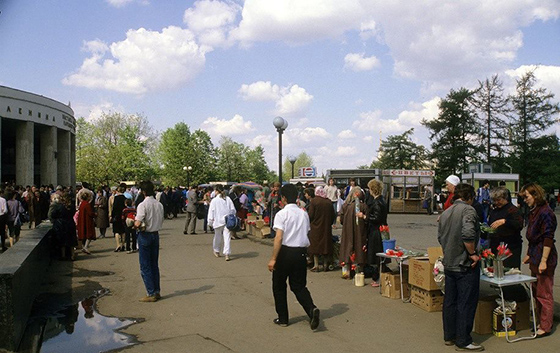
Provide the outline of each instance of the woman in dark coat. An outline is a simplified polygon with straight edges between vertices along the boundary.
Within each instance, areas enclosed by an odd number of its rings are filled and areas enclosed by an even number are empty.
[[[314,258],[314,266],[310,271],[317,272],[320,270],[319,263],[319,256],[323,255],[323,261],[324,269],[327,270],[333,252],[332,229],[332,225],[335,218],[334,210],[332,206],[332,202],[326,198],[326,193],[323,188],[319,186],[315,190],[306,188],[305,193],[309,205],[308,214],[310,221],[310,231],[309,236],[310,244],[308,248],[308,254]]]
[[[97,193],[97,198],[95,202],[96,222],[95,221],[96,228],[99,228],[100,234],[99,238],[104,238],[106,234],[106,230],[109,226],[108,203],[107,199],[104,195],[102,189],[99,189]]]
[[[48,217],[52,224],[52,228],[54,244],[55,248],[60,248],[61,254],[61,259],[67,259],[74,260],[74,249],[77,245],[76,230],[75,224],[70,213],[62,202],[60,195],[55,193],[52,197],[48,213]]]
[[[82,242],[82,252],[87,254],[91,254],[89,250],[89,246],[91,241],[96,239],[94,220],[96,216],[91,205],[90,201],[91,193],[82,193],[80,197],[81,197],[81,202],[80,202],[77,226],[78,239]]]
[[[523,228],[523,218],[518,208],[508,201],[508,190],[504,187],[498,187],[490,190],[490,196],[493,206],[489,214],[488,223],[496,232],[488,234],[489,243],[493,253],[497,254],[497,248],[503,241],[514,254],[503,262],[505,267],[521,269],[522,239],[521,232]]]
[[[125,184],[121,184],[117,189],[117,193],[114,198],[112,209],[111,217],[111,221],[113,226],[113,233],[115,233],[116,249],[113,251],[117,252],[121,251],[125,251],[125,226],[122,220],[122,211],[126,208],[125,203],[126,198],[123,194],[126,190]]]
[[[343,205],[340,219],[342,226],[342,232],[340,248],[339,260],[342,266],[343,278],[347,279],[350,278],[350,271],[353,265],[363,267],[366,262],[366,255],[364,250],[366,243],[366,229],[365,216],[368,212],[367,206],[363,203],[364,195],[360,187],[353,187],[346,200]],[[356,212],[356,202],[358,202],[358,212]],[[357,273],[360,269],[356,268]]]
[[[379,266],[381,266],[381,259],[375,255],[376,253],[383,252],[383,247],[380,226],[387,225],[387,207],[381,194],[382,192],[382,184],[377,180],[373,179],[368,182],[369,193],[370,194],[366,201],[369,211],[367,214],[367,261],[368,265],[372,267],[372,286],[377,287],[379,286]]]
[[[554,306],[553,285],[554,287],[554,275],[558,260],[558,254],[555,245],[555,233],[557,226],[557,220],[556,216],[545,200],[545,193],[541,186],[531,183],[522,187],[520,192],[529,208],[529,216],[526,237],[528,241],[528,246],[527,253],[522,262],[529,265],[532,276],[537,278],[537,281],[532,283],[532,289],[535,294],[537,306],[537,315],[539,319],[539,324],[537,327],[537,337],[543,337],[551,334],[553,326]]]

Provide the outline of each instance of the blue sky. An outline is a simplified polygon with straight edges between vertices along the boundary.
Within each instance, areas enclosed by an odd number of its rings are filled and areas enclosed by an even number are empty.
[[[510,0],[506,1],[460,0],[437,1],[433,0],[236,0],[166,1],[144,0],[52,0],[48,1],[0,0],[0,84],[46,96],[72,105],[76,117],[96,118],[103,112],[139,113],[145,115],[155,129],[162,131],[183,120],[193,129],[203,128],[211,135],[215,144],[225,135],[250,146],[263,145],[269,168],[277,167],[277,135],[271,123],[277,114],[288,120],[289,126],[284,136],[284,155],[296,155],[304,151],[312,157],[320,173],[332,168],[350,168],[371,162],[376,156],[380,137],[401,133],[414,126],[416,142],[429,146],[428,132],[419,124],[421,119],[437,116],[437,103],[453,88],[475,88],[478,81],[499,73],[507,92],[512,89],[516,78],[537,64],[537,82],[560,97],[560,0]],[[553,128],[560,135],[560,127]]]

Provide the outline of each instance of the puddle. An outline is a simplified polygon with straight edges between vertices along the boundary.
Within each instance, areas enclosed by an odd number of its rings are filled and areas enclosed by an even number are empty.
[[[44,312],[39,316],[34,316],[29,320],[25,335],[18,352],[23,353],[72,353],[76,352],[85,353],[92,353],[105,352],[129,346],[138,343],[133,336],[125,334],[119,331],[130,325],[139,322],[139,320],[116,318],[103,316],[95,310],[96,299],[109,293],[105,290],[101,290],[94,295],[82,300],[76,304],[69,305],[49,315]]]

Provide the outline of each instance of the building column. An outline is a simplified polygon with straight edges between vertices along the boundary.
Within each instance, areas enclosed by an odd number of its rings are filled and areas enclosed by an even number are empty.
[[[57,129],[55,126],[47,127],[46,126],[41,130],[40,137],[40,143],[41,147],[40,156],[40,181],[41,185],[46,185],[53,184],[55,187],[57,184],[57,158],[56,154],[57,144]]]
[[[76,184],[76,137],[74,133],[69,133],[70,137],[70,185],[74,188]]]
[[[25,186],[34,184],[34,122],[18,122],[16,128],[16,137],[17,135],[16,144],[16,184]]]
[[[2,147],[2,119],[0,116],[0,150],[1,152],[3,150]],[[3,180],[2,179],[2,153],[0,152],[0,184]]]
[[[57,180],[59,185],[68,186],[73,186],[71,183],[71,165],[70,160],[71,156],[71,152],[70,132],[63,130],[59,130],[57,134],[57,173]]]

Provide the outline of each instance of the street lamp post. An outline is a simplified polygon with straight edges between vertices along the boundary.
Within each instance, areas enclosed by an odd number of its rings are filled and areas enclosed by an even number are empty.
[[[289,157],[289,161],[291,164],[291,177],[293,180],[294,176],[294,165],[297,159],[295,156],[291,156]]]
[[[186,173],[187,175],[187,190],[190,186],[190,173],[192,170],[192,166],[184,166],[183,169]]]
[[[279,157],[278,162],[279,160],[279,166],[278,170],[279,174],[279,181],[281,186],[282,184],[282,137],[283,131],[287,128],[288,124],[287,120],[283,119],[283,118],[279,116],[274,118],[273,123],[277,130],[278,134],[279,147],[278,152]]]

